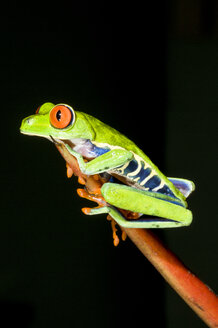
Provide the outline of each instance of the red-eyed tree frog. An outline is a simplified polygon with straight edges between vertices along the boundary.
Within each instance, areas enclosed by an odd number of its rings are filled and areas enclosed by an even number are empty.
[[[105,174],[109,175],[109,180],[101,188],[101,192],[106,202],[107,206],[91,209],[88,214],[92,215],[96,214],[107,213],[122,227],[145,228],[161,228],[185,226],[189,225],[192,220],[192,212],[187,209],[186,199],[195,187],[193,182],[185,179],[175,178],[167,178],[151,161],[137,145],[122,134],[109,126],[88,114],[74,110],[71,106],[64,104],[58,104],[46,103],[37,109],[36,114],[23,119],[20,130],[22,134],[44,137],[54,142],[62,143],[66,147],[67,151],[77,159],[80,170],[86,175]],[[130,220],[125,218],[119,209],[140,213],[139,218]],[[143,217],[142,214],[144,214],[150,217]]]

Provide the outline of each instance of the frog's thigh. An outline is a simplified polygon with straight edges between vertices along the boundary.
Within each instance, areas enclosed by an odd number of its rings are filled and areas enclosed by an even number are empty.
[[[108,203],[116,207],[134,212],[165,218],[166,219],[178,221],[182,225],[190,225],[192,218],[192,213],[187,209],[183,207],[158,198],[152,197],[145,191],[141,190],[128,186],[119,184],[111,183],[106,183],[102,186],[101,191],[103,196]]]

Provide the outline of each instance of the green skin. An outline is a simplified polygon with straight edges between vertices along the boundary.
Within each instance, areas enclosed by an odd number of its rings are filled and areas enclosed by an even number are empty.
[[[145,228],[159,228],[185,226],[190,224],[192,220],[192,212],[187,209],[186,197],[176,188],[172,182],[168,180],[150,160],[134,143],[119,132],[91,116],[82,112],[74,111],[75,115],[75,121],[67,127],[62,129],[53,127],[50,121],[50,112],[55,105],[51,103],[45,103],[40,108],[37,114],[25,118],[22,122],[20,130],[23,134],[39,136],[47,138],[52,141],[60,142],[64,144],[70,154],[77,158],[81,172],[87,175],[92,175],[106,172],[110,174],[114,173],[119,176],[117,169],[130,162],[134,158],[141,159],[149,165],[158,175],[161,180],[165,183],[178,199],[180,205],[169,202],[172,198],[166,195],[144,190],[138,187],[137,183],[132,182],[130,186],[113,183],[106,183],[102,186],[101,191],[103,196],[109,205],[101,208],[94,208],[90,211],[90,215],[105,213],[109,213],[118,224],[124,227]],[[77,140],[80,139],[89,140],[96,145],[103,144],[111,150],[85,163],[83,156],[71,147],[69,141]],[[152,216],[152,220],[145,220],[141,219],[135,220],[126,220],[117,208],[119,208]],[[194,190],[194,184],[190,182],[191,188],[190,192]]]

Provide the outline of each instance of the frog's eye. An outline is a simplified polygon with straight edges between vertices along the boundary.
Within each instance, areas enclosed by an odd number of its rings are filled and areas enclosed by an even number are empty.
[[[75,115],[73,110],[70,106],[62,104],[59,104],[52,108],[51,112],[50,113],[50,123],[51,123],[53,127],[60,129],[66,128],[67,127],[74,122],[74,119]]]

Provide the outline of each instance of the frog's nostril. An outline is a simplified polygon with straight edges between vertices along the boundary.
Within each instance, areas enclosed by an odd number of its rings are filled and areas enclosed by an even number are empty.
[[[21,126],[20,129],[21,133],[27,134],[27,131],[31,131],[29,130],[32,129],[32,125],[34,124],[34,121],[33,117],[29,116],[31,117],[28,117],[22,120]]]
[[[33,118],[27,118],[26,120],[26,124],[31,125],[33,120],[31,119]]]

